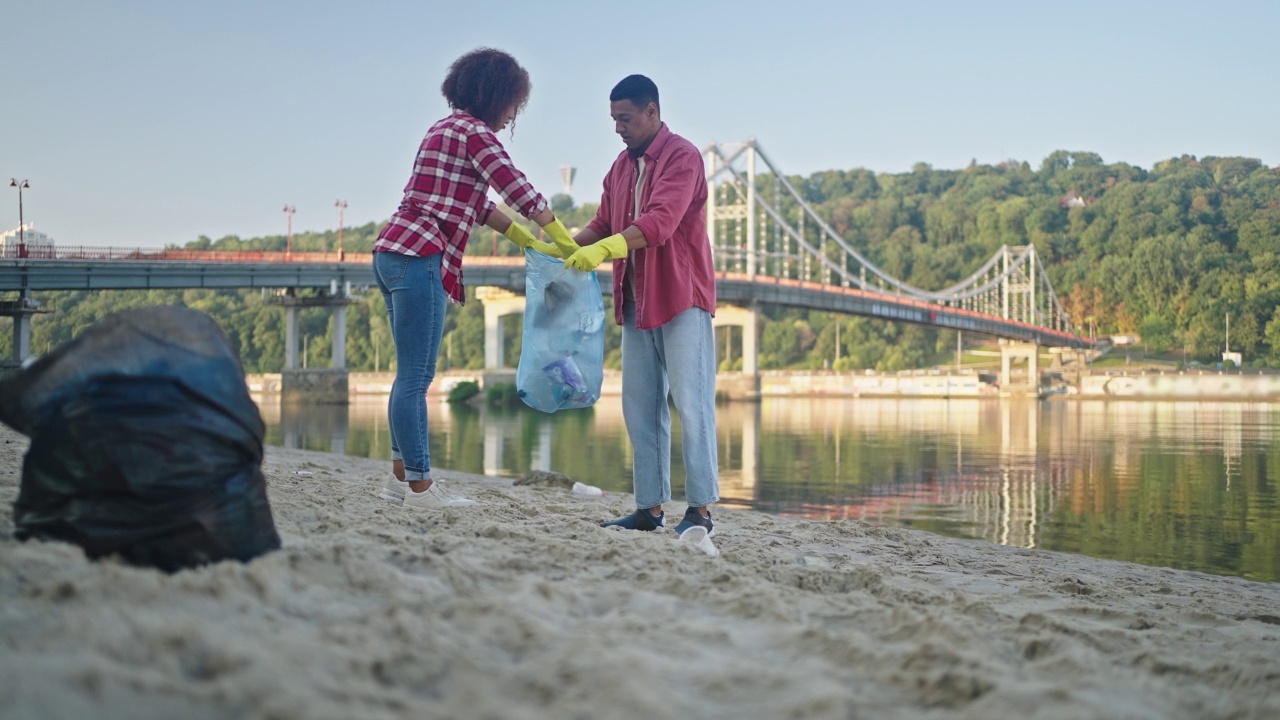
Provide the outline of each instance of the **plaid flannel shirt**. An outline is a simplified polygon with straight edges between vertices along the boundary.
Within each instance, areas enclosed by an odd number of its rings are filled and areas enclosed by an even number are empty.
[[[464,112],[458,111],[432,125],[421,143],[400,205],[380,234],[372,250],[418,256],[442,253],[442,283],[451,300],[460,304],[465,301],[462,267],[462,258],[472,227],[486,222],[496,206],[487,197],[487,188],[492,187],[507,204],[527,218],[539,214],[549,206],[546,200],[514,165],[497,137],[484,122]]]

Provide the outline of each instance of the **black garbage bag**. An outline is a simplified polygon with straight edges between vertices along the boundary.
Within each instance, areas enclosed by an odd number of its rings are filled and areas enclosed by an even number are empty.
[[[129,562],[170,571],[230,558],[246,560],[280,547],[262,476],[264,424],[245,383],[242,366],[223,332],[208,315],[190,309],[166,306],[142,308],[108,316],[37,362],[0,380],[0,420],[30,438],[15,508],[15,537],[63,540],[80,545],[92,559],[116,553]]]

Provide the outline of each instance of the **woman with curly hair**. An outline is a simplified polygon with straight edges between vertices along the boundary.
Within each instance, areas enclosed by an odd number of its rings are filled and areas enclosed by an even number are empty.
[[[495,134],[510,125],[527,102],[531,87],[528,73],[509,53],[482,47],[458,58],[450,67],[440,89],[453,112],[430,127],[420,146],[401,202],[374,245],[373,265],[376,281],[386,303],[396,351],[396,374],[388,405],[393,471],[378,494],[417,510],[471,505],[474,501],[449,494],[431,477],[425,396],[435,374],[447,299],[460,304],[465,300],[462,259],[472,226],[482,224],[499,232],[523,249],[530,247],[561,259],[579,248],[561,221],[554,216],[546,200],[514,165]],[[522,224],[513,222],[486,197],[492,187],[510,207],[542,227],[554,243],[539,242]]]

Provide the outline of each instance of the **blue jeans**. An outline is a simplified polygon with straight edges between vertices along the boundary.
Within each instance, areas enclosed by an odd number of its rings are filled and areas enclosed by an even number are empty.
[[[661,327],[651,330],[636,330],[633,303],[624,304],[624,322],[622,332],[622,400],[624,420],[633,449],[633,486],[637,507],[646,509],[658,506],[671,499],[671,419],[667,399],[669,391],[681,421],[684,463],[686,471],[685,491],[688,504],[697,508],[719,501],[715,397],[716,360],[712,317],[707,311],[695,307],[683,312]]]
[[[375,252],[373,262],[374,275],[386,305],[396,351],[396,373],[388,403],[388,417],[393,460],[403,460],[406,481],[431,479],[426,393],[435,375],[439,348],[442,339],[447,299],[441,280],[441,254],[419,257],[387,252]]]

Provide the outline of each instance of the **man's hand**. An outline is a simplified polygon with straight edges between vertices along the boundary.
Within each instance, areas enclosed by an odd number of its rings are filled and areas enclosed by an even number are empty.
[[[521,249],[531,249],[549,256],[559,259],[566,257],[557,245],[537,240],[529,230],[519,223],[513,222],[503,234]]]
[[[615,234],[590,245],[584,246],[568,257],[565,261],[566,267],[586,272],[596,269],[598,265],[606,259],[619,259],[627,256],[628,248],[626,240],[621,234]]]
[[[562,252],[555,257],[566,258],[571,256],[579,250],[581,246],[571,237],[567,229],[560,219],[556,218],[551,222],[544,226],[543,229],[551,240]]]

